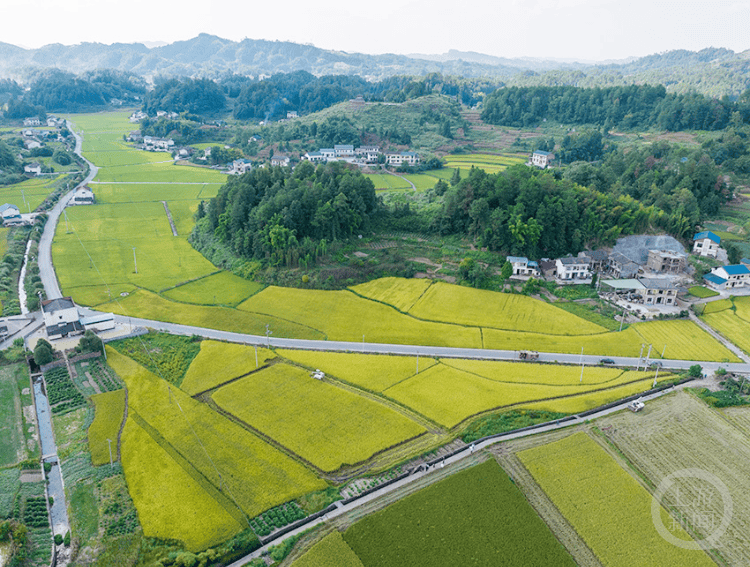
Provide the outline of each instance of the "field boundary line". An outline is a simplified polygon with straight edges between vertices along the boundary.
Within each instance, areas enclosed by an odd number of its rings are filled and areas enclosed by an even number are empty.
[[[121,452],[122,436],[126,422],[127,422],[129,411],[129,392],[127,386],[122,387],[125,391],[125,404],[123,413],[123,417],[118,431],[117,438],[117,458],[122,466]]]
[[[535,480],[514,452],[503,453],[499,454],[495,453],[493,457],[519,487],[529,503],[557,539],[573,558],[576,564],[581,567],[604,567],[600,560]]]
[[[133,408],[132,411],[132,417],[136,424],[144,430],[175,462],[181,468],[203,488],[206,493],[211,497],[241,526],[248,524],[248,518],[244,511],[235,504],[227,497],[199,470],[185,457],[165,438],[160,434],[156,428],[152,426]]]
[[[222,273],[224,270],[219,269],[219,270],[188,280],[183,281],[178,283],[173,286],[155,292],[160,295],[163,293],[176,289],[183,286],[209,277],[215,275]],[[195,305],[202,305],[200,304],[192,304]]]
[[[271,363],[275,364],[274,360],[269,360],[262,365],[255,369],[235,377],[233,377],[217,385],[194,394],[190,397],[197,400],[202,397],[208,395],[209,397],[216,391],[230,384],[252,375],[271,366]]]
[[[587,435],[606,451],[616,463],[640,484],[641,484],[653,499],[657,484],[630,459],[624,451],[616,444],[615,440],[602,431],[598,426],[593,426]],[[659,503],[663,510],[671,517],[676,520],[689,536],[696,541],[705,540],[705,535],[693,525],[685,514],[662,498]],[[706,548],[701,545],[701,549],[712,559],[724,565],[729,565],[717,548]]]
[[[604,388],[577,393],[569,394],[548,398],[518,402],[504,406],[499,406],[478,412],[465,418],[449,429],[451,432],[455,431],[459,432],[464,429],[467,421],[496,411],[516,408],[523,409],[524,405],[548,402],[603,392],[651,380],[652,378],[648,377],[637,380],[635,380]],[[575,414],[569,414],[574,416],[584,412],[579,412]]]
[[[370,461],[386,452],[408,444],[430,433],[428,430],[375,452],[366,459],[352,464],[345,463],[335,470],[327,471],[322,469],[267,434],[221,407],[210,397],[203,396],[203,401],[210,407],[267,442],[291,457],[305,464],[318,473],[323,479],[342,482],[355,475],[363,474],[374,465]]]

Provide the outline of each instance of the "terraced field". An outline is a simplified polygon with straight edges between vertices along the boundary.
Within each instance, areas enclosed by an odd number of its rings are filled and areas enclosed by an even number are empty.
[[[151,447],[156,444],[166,452],[153,463],[144,449],[123,450],[123,464],[129,484],[128,471],[136,471],[142,491],[132,494],[143,525],[158,525],[167,513],[159,507],[159,502],[169,511],[171,505],[159,496],[160,475],[154,473],[169,457],[185,470],[179,476],[187,475],[196,480],[207,494],[212,495],[233,518],[242,520],[242,511],[250,517],[303,494],[326,487],[324,483],[305,467],[207,406],[191,398],[178,388],[172,387],[132,360],[107,347],[108,361],[127,385],[129,393],[129,421],[135,421],[138,428],[129,425],[125,432],[123,443],[136,447],[145,443]],[[183,521],[176,515],[167,525],[176,525]],[[142,431],[152,439],[144,441]],[[206,499],[198,493],[198,502]],[[129,441],[131,434],[136,440]],[[157,516],[148,518],[152,512]]]
[[[701,319],[750,355],[750,296],[734,297],[733,302],[728,299],[708,303]]]
[[[212,396],[218,406],[272,438],[324,471],[333,471],[344,465],[353,465],[366,460],[376,453],[424,433],[424,428],[388,407],[322,381],[311,379],[307,371],[285,364],[276,364],[219,389]]]
[[[715,564],[702,550],[688,550],[672,545],[658,533],[651,519],[651,495],[603,449],[584,433],[576,433],[561,440],[520,452],[518,456],[537,482],[604,565],[612,566],[653,565],[681,567],[686,565],[697,566],[711,566]],[[688,535],[680,528],[669,530],[679,539],[690,540]],[[662,510],[663,525],[672,527],[667,514]]]
[[[544,409],[565,412],[558,404],[566,405],[566,397],[592,393],[598,398],[602,396],[610,401],[623,397],[619,391],[607,390],[598,394],[598,390],[629,384],[638,391],[648,390],[651,385],[653,374],[647,373],[626,372],[612,378],[605,384],[591,383],[579,385],[580,368],[559,366],[533,366],[538,373],[547,375],[546,382],[526,383],[498,376],[504,371],[512,373],[512,363],[497,363],[499,368],[494,371],[494,380],[459,368],[477,368],[469,361],[462,361],[457,364],[449,362],[433,366],[415,376],[384,390],[383,394],[415,410],[436,422],[450,428],[455,426],[469,417],[485,411],[513,406],[540,408],[531,403],[545,400]]]
[[[255,348],[249,346],[208,340],[203,340],[201,344],[200,351],[189,367],[180,387],[184,391],[191,395],[211,389],[256,370]],[[257,348],[258,357],[257,362],[260,367],[277,356],[273,352],[264,348]]]

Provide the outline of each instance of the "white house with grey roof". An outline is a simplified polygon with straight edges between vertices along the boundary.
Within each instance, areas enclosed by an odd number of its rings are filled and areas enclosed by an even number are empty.
[[[83,333],[84,328],[80,321],[80,316],[77,308],[71,297],[64,297],[55,299],[42,301],[41,305],[47,336],[51,339],[55,339],[77,334]]]
[[[581,283],[591,279],[590,263],[588,258],[565,257],[556,259],[557,280],[566,283]]]
[[[530,261],[525,257],[507,256],[507,261],[511,263],[513,269],[512,276],[526,276],[539,277],[541,273],[537,261]]]

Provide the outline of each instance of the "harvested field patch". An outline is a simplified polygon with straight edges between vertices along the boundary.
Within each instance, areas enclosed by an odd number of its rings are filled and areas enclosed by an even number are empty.
[[[595,442],[584,433],[576,433],[561,440],[520,452],[518,456],[537,482],[601,561],[607,566],[657,565],[667,567],[715,565],[703,551],[692,551],[679,548],[669,543],[656,531],[651,518],[651,495]],[[679,539],[690,540],[689,536],[681,529],[671,531]],[[670,526],[667,513],[663,511],[662,516],[666,526]]]

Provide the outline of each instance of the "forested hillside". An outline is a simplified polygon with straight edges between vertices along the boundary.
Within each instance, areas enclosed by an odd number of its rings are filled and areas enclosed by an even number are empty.
[[[296,167],[293,173],[287,168],[253,169],[251,173],[229,179],[216,197],[198,211],[198,221],[192,239],[200,247],[206,247],[205,236],[228,249],[232,254],[245,259],[262,260],[273,266],[280,265],[296,266],[301,262],[307,264],[312,263],[329,242],[348,238],[368,228],[378,205],[373,184],[358,171],[351,171],[338,162],[317,167],[307,162]]]
[[[517,127],[526,127],[540,123],[545,120],[570,124],[591,124],[602,126],[606,132],[613,128],[633,129],[690,130],[720,130],[728,125],[732,112],[739,112],[744,121],[750,120],[750,91],[745,92],[736,102],[708,98],[697,94],[676,95],[668,94],[663,85],[601,88],[557,87],[514,87],[499,89],[485,97],[481,119],[492,124]]]

